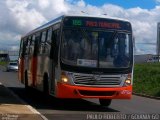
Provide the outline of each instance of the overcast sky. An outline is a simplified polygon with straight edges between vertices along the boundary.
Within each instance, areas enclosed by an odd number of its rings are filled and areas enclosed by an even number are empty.
[[[136,44],[136,54],[150,54],[148,53],[155,54],[156,52],[157,28],[157,22],[160,22],[160,0],[0,0],[0,13],[1,11],[0,18],[0,49],[5,49],[7,48],[11,50],[17,50],[19,45],[19,41],[21,36],[31,30],[51,20],[60,14],[65,13],[79,13],[80,11],[84,11],[89,14],[99,15],[106,14],[113,17],[118,17],[128,19],[132,23]]]

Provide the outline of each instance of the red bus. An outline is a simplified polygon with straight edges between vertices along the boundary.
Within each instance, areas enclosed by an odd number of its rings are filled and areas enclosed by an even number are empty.
[[[24,85],[25,83],[25,88],[32,87],[41,91],[47,94],[54,96],[58,98],[98,98],[101,105],[108,106],[110,105],[112,99],[130,99],[132,95],[133,71],[133,49],[132,28],[130,22],[126,20],[111,18],[104,16],[96,16],[64,15],[57,18],[44,25],[43,25],[32,31],[27,34],[21,38],[19,58],[19,79]]]

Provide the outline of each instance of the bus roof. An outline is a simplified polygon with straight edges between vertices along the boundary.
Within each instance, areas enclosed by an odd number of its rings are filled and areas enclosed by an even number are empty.
[[[117,17],[113,17],[106,15],[96,15],[82,14],[67,14],[63,15],[63,16],[67,17],[65,16],[78,17],[85,17],[98,18],[111,19],[116,20],[130,22],[126,19],[119,18]]]
[[[61,15],[61,16],[56,18],[41,26],[31,31],[23,36],[22,37],[22,38],[32,34],[38,31],[53,25],[54,24],[61,22],[64,17],[85,17],[96,18],[111,19],[121,21],[130,22],[128,20],[114,17],[112,17],[105,15],[100,15],[94,16],[96,15],[82,14],[78,14],[80,15],[74,14],[63,14],[65,15]]]
[[[26,34],[27,35],[22,36],[22,38],[26,36],[30,35],[38,31],[48,27],[56,23],[61,22],[61,21],[63,17],[64,16],[61,16],[57,18],[52,20],[45,24],[33,30]]]

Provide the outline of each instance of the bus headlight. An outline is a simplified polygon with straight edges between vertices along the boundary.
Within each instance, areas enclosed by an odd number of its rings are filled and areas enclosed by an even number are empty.
[[[62,83],[66,83],[69,84],[69,79],[67,75],[66,76],[65,72],[62,72],[61,74],[61,78],[60,78]]]
[[[69,82],[68,81],[68,78],[65,76],[61,76],[61,81],[65,83]]]
[[[128,85],[126,86],[131,85],[131,79],[126,79],[125,82],[125,84]]]
[[[127,86],[131,85],[131,74],[128,74],[123,86]]]

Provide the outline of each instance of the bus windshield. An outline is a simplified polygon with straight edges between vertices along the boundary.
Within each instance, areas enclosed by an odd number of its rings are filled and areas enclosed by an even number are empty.
[[[118,68],[116,67],[128,68],[131,62],[131,55],[132,49],[130,48],[131,42],[131,34],[126,32],[108,31],[102,31],[90,30],[79,28],[81,29],[64,29],[63,33],[61,53],[62,61],[65,64],[75,66],[91,67],[100,68]]]

